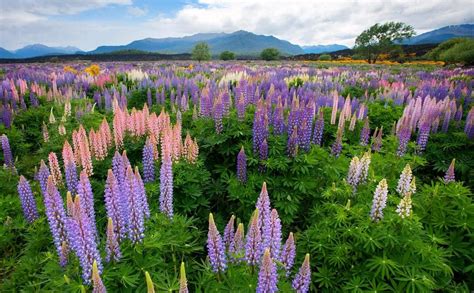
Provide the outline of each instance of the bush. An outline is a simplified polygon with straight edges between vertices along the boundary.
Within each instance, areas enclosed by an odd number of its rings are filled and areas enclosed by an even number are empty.
[[[220,59],[225,61],[230,60],[234,60],[235,58],[235,54],[233,52],[229,51],[223,51],[220,55]]]
[[[328,54],[323,54],[319,56],[319,60],[322,61],[330,61],[332,59],[330,55]]]
[[[442,43],[437,47],[428,53],[427,57],[431,58],[437,61],[443,61],[449,64],[457,63],[461,63],[465,65],[474,65],[474,40],[465,38],[455,38]]]
[[[261,52],[260,57],[264,60],[269,61],[274,60],[278,60],[280,56],[280,52],[275,48],[266,48]]]
[[[201,42],[196,44],[192,52],[192,56],[193,60],[198,60],[196,61],[202,62],[200,61],[210,60],[211,58],[210,50],[208,44],[204,42]]]

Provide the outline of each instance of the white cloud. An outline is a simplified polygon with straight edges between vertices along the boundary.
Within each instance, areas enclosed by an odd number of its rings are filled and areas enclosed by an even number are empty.
[[[68,1],[58,0],[20,0],[14,1],[0,0],[0,27],[0,46],[12,49],[28,44],[41,42],[50,45],[73,45],[88,50],[104,44],[125,44],[137,39],[148,37],[157,37],[180,36],[203,32],[231,32],[242,29],[259,34],[273,35],[300,45],[339,43],[352,46],[355,38],[360,32],[377,22],[400,21],[411,24],[420,33],[447,25],[474,22],[474,14],[471,0],[455,0],[451,1],[439,0],[394,0],[390,1],[374,0],[323,0],[319,1],[303,0],[262,0],[258,1],[242,0],[199,0],[197,4],[188,4],[184,6],[173,15],[160,14],[151,19],[146,19],[136,22],[139,17],[149,12],[145,9],[133,6],[132,0],[72,0]],[[112,4],[123,5],[129,14],[135,16],[132,23],[130,19],[124,18],[111,21],[96,20],[91,22],[51,19],[51,15],[71,15],[88,10],[107,6]],[[11,21],[17,17],[18,21]]]
[[[149,11],[145,8],[141,8],[136,6],[130,6],[127,8],[127,12],[131,15],[135,17],[138,17],[146,15],[148,12]]]

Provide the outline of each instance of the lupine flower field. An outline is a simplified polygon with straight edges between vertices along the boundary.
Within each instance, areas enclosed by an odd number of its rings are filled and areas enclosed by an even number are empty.
[[[135,63],[57,63],[1,65],[0,70],[0,222],[0,292],[237,292],[468,292],[474,289],[474,100],[474,69],[430,66],[383,66],[322,64],[306,62],[194,62],[179,61]]]

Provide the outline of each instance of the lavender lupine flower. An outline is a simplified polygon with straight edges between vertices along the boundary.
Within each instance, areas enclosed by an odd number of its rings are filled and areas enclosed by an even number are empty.
[[[287,148],[287,153],[290,158],[295,158],[298,152],[298,134],[297,127],[295,126],[292,131],[290,136],[288,137]]]
[[[368,117],[366,117],[364,123],[364,125],[361,131],[360,136],[360,145],[365,146],[368,144],[370,136],[370,129]]]
[[[105,196],[104,194],[106,208],[108,217],[111,218],[114,224],[114,231],[121,241],[126,237],[127,231],[126,222],[128,210],[127,205],[124,205],[125,201],[122,200],[121,192],[117,181],[114,174],[110,168],[108,174],[105,185]]]
[[[171,155],[169,154],[163,156],[163,160],[161,165],[160,174],[160,210],[165,214],[171,219],[173,218],[173,181],[172,166]]]
[[[216,273],[225,272],[226,268],[226,258],[225,254],[223,241],[215,224],[212,213],[210,213],[209,218],[209,225],[207,245],[209,259],[213,270]]]
[[[128,238],[134,243],[141,242],[144,236],[144,218],[143,203],[142,199],[139,194],[140,190],[135,176],[130,165],[127,169],[126,177],[127,185],[129,187],[127,199],[128,207],[129,211],[128,216],[129,221],[128,232]]]
[[[41,190],[43,195],[45,195],[47,188],[47,182],[50,175],[49,169],[45,163],[44,160],[41,160],[40,167],[36,175],[36,177],[40,185]]]
[[[187,293],[189,292],[187,284],[186,272],[185,271],[185,266],[184,262],[181,262],[180,271],[180,286],[179,293]]]
[[[149,182],[153,182],[155,178],[155,172],[153,156],[153,146],[149,138],[148,138],[145,145],[143,149],[143,167],[144,177],[143,179],[145,183]]]
[[[114,226],[112,218],[109,217],[108,220],[106,235],[107,235],[106,246],[106,262],[117,261],[122,257],[120,249],[117,235],[115,232]]]
[[[66,230],[66,214],[64,209],[64,205],[61,197],[57,188],[54,184],[52,176],[48,176],[46,191],[44,195],[44,199],[45,211],[53,238],[54,243],[58,254],[60,259],[60,265],[64,267],[67,262],[67,256],[68,250],[66,244],[66,249],[62,248],[63,242],[67,244],[68,242]]]
[[[318,115],[318,119],[316,120],[313,135],[313,143],[320,146],[322,142],[322,140],[324,129],[324,117],[322,109],[321,108]]]
[[[78,181],[77,171],[77,167],[74,159],[74,155],[71,147],[69,143],[66,141],[62,152],[64,164],[65,174],[65,179],[68,191],[69,191],[74,194],[76,193]]]
[[[386,179],[382,179],[379,183],[375,190],[373,199],[372,208],[370,214],[371,219],[376,222],[380,221],[383,217],[383,209],[385,208],[387,199],[388,192],[388,188]]]
[[[258,210],[258,227],[260,230],[263,237],[264,228],[265,230],[265,225],[268,225],[270,218],[271,209],[270,204],[270,200],[269,195],[267,189],[266,182],[263,182],[261,191],[256,203],[256,207]]]
[[[300,269],[292,283],[292,286],[296,293],[305,293],[309,291],[309,286],[311,282],[311,273],[310,262],[310,258],[309,254],[306,254],[304,261]]]
[[[106,289],[100,277],[99,269],[96,260],[94,260],[92,267],[92,276],[93,288],[92,293],[106,293]]]
[[[12,170],[14,170],[14,163],[12,153],[10,146],[8,137],[4,134],[0,137],[3,152],[4,160],[4,165]]]
[[[339,130],[338,128],[336,139],[333,144],[331,148],[331,154],[336,157],[336,158],[340,156],[342,149],[342,134],[343,132],[341,128]]]
[[[145,217],[148,218],[150,217],[150,213],[149,206],[147,200],[146,192],[144,184],[140,174],[137,166],[135,167],[135,171],[136,189],[137,195],[138,197],[141,202],[142,209]]]
[[[417,141],[418,148],[418,152],[422,153],[425,149],[427,144],[430,131],[430,123],[426,120],[424,119],[420,124]]]
[[[402,156],[406,153],[407,145],[409,141],[411,136],[411,132],[409,127],[407,125],[403,125],[399,131],[398,136],[397,134],[399,143],[397,151],[397,155],[401,157]]]
[[[283,107],[281,103],[281,101],[279,101],[279,102],[273,113],[273,120],[272,118],[273,124],[273,133],[276,135],[280,135],[284,133],[285,129],[284,112]]]
[[[264,235],[263,244],[263,248],[270,248],[271,257],[275,259],[279,259],[282,239],[281,232],[281,222],[278,213],[276,209],[272,209],[268,225],[264,227],[265,231],[263,234]]]
[[[447,110],[445,113],[444,120],[443,118],[442,132],[447,133],[448,130],[451,117],[451,111],[452,110],[448,109]]]
[[[223,239],[226,250],[228,250],[232,241],[233,241],[234,235],[234,223],[235,217],[236,216],[232,215],[227,224],[224,230],[224,232]]]
[[[237,160],[237,178],[241,183],[245,183],[247,180],[247,160],[244,148],[242,145],[240,152],[238,153]]]
[[[229,248],[229,252],[230,256],[232,262],[240,262],[242,258],[242,255],[244,255],[245,246],[244,239],[244,228],[243,223],[239,223],[237,230],[235,233]]]
[[[353,188],[353,193],[357,192],[357,187],[360,181],[361,177],[362,166],[358,157],[356,156],[351,160],[350,164],[347,177],[347,181]]]
[[[404,168],[400,176],[397,186],[396,191],[403,197],[405,194],[412,193],[411,188],[412,175],[412,171],[410,166],[408,163]]]
[[[29,182],[25,178],[24,176],[20,176],[18,187],[18,191],[21,202],[24,215],[25,219],[30,223],[34,222],[39,216],[38,213],[35,199],[32,192]]]
[[[259,211],[260,210],[256,209],[252,217],[250,225],[246,237],[245,258],[246,262],[250,265],[257,265],[260,260],[262,249],[262,239],[261,230],[258,225],[259,221]]]
[[[261,144],[259,148],[259,156],[260,160],[263,161],[267,160],[268,156],[268,146],[266,138]],[[265,166],[262,161],[259,166],[259,170],[260,172],[264,172],[266,169],[266,167]]]
[[[222,102],[222,98],[220,95],[216,100],[214,106],[213,112],[213,116],[215,123],[215,127],[216,133],[220,134],[223,130],[223,124],[222,120],[224,115],[224,106]]]
[[[298,130],[298,136],[297,134],[298,140],[298,146],[301,150],[305,152],[309,151],[310,147],[311,140],[312,124],[312,117],[304,117],[301,122],[301,124]]]
[[[96,223],[91,223],[83,204],[82,205],[80,195],[77,195],[74,201],[74,207],[72,216],[68,218],[66,222],[67,226],[67,233],[70,246],[77,256],[82,269],[82,276],[85,283],[90,285],[92,276],[92,268],[94,261],[98,262],[99,271],[102,271],[101,259],[100,254],[95,241],[95,236],[92,227]]]
[[[277,270],[276,265],[270,255],[270,250],[267,248],[264,253],[261,264],[259,274],[257,287],[256,292],[259,293],[271,293],[279,291],[277,287],[278,279]]]
[[[455,159],[453,159],[444,177],[444,182],[447,183],[454,182],[455,180]]]
[[[125,180],[125,175],[126,167],[124,163],[123,158],[119,153],[120,152],[116,151],[112,160],[112,169],[115,177],[119,186],[123,186],[122,185]]]
[[[77,187],[77,194],[81,196],[81,204],[83,205],[84,211],[89,219],[91,224],[91,228],[95,236],[98,237],[97,229],[95,224],[96,222],[95,218],[94,203],[94,197],[91,185],[87,174],[84,169],[80,174],[80,178]]]
[[[281,261],[285,269],[287,278],[289,276],[291,268],[293,267],[294,261],[296,254],[296,248],[294,240],[294,237],[292,232],[290,232],[289,236],[284,245],[282,248],[281,253],[280,261]]]

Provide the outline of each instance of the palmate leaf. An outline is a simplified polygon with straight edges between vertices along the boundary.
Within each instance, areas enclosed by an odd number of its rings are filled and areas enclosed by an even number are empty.
[[[383,279],[388,278],[389,278],[397,273],[399,267],[398,263],[394,260],[387,258],[385,254],[381,257],[374,257],[368,260],[367,262],[367,266],[370,271],[374,273],[374,275]]]
[[[355,276],[342,288],[346,291],[352,292],[355,293],[359,293],[366,292],[367,288],[367,285],[365,281],[359,276]]]

